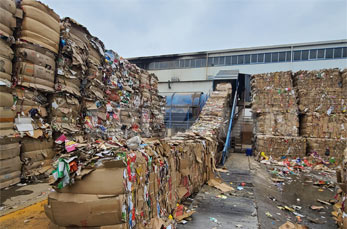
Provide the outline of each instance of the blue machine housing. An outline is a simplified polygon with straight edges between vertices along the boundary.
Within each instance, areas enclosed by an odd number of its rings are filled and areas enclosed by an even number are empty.
[[[170,96],[166,96],[166,109],[165,120],[166,128],[177,129],[181,130],[188,129],[195,121],[198,117],[200,113],[208,98],[207,94],[195,92],[196,93],[174,93]]]

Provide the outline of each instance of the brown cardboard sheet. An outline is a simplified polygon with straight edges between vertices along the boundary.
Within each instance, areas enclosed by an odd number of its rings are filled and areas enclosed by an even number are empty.
[[[17,155],[17,157],[10,158],[8,159],[0,160],[0,175],[3,175],[8,174],[15,171],[19,171],[21,170],[21,166],[22,164],[20,159]]]
[[[8,144],[1,144],[0,147],[0,160],[2,160],[19,156],[20,150],[20,144],[18,143],[10,143]]]
[[[120,196],[100,195],[76,194],[66,193],[50,193],[48,200],[48,205],[45,205],[45,212],[52,222],[61,226],[82,226],[86,227],[95,226],[103,226],[121,224],[123,223],[121,211],[125,196],[121,195]],[[69,214],[65,214],[68,210]]]
[[[121,161],[117,162],[108,162],[107,166],[95,169],[92,173],[86,175],[79,180],[77,180],[73,186],[68,186],[58,191],[63,193],[88,194],[111,195],[119,195],[125,193],[125,189],[124,185],[122,181],[125,167],[124,163]]]

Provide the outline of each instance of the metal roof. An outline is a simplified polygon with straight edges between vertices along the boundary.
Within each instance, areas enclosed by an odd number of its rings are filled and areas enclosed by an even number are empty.
[[[174,57],[193,56],[211,54],[215,54],[231,52],[253,51],[259,50],[270,49],[289,48],[294,47],[311,46],[320,45],[341,44],[347,43],[347,39],[342,39],[338,40],[321,41],[313,42],[300,43],[284,44],[278,45],[262,46],[250,47],[242,48],[238,48],[219,50],[204,51],[196,52],[192,52],[177,54],[169,54],[150,56],[136,57],[126,58],[129,60],[142,60],[156,58],[170,58]]]

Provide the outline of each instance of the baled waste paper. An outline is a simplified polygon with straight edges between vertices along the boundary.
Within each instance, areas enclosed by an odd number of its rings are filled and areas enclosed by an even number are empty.
[[[212,93],[210,99],[203,109],[200,118],[190,129],[183,133],[179,133],[173,137],[160,140],[153,138],[142,138],[138,135],[126,140],[99,140],[91,147],[77,146],[76,150],[60,158],[53,175],[55,179],[53,186],[57,191],[49,195],[48,204],[45,208],[46,213],[53,223],[60,226],[87,226],[126,225],[131,228],[158,228],[162,225],[174,228],[175,224],[174,218],[179,221],[181,216],[173,213],[177,211],[177,203],[199,190],[202,185],[209,180],[214,178],[214,170],[218,155],[218,138],[225,136],[222,132],[225,127],[226,116],[224,111],[229,111],[228,101],[232,90],[223,91],[216,91]],[[68,212],[63,210],[70,206],[75,210],[72,215]],[[89,150],[87,155],[82,151]],[[182,215],[191,214],[187,212]]]
[[[299,71],[295,73],[287,72],[279,72],[264,74],[260,74],[252,76],[252,110],[255,123],[256,144],[255,145],[258,154],[263,152],[270,156],[280,156],[272,154],[271,150],[266,150],[266,145],[272,149],[274,139],[279,139],[270,136],[305,138],[306,146],[297,152],[292,152],[295,147],[289,144],[284,144],[289,148],[283,149],[282,153],[278,151],[281,155],[293,156],[317,153],[322,156],[333,157],[337,159],[341,158],[342,152],[346,145],[346,129],[347,123],[346,114],[347,88],[345,84],[346,70],[334,69],[324,69],[315,71]],[[265,103],[267,96],[263,96],[267,90],[270,94],[276,92],[282,96],[279,100],[275,95],[274,100],[268,99]],[[287,153],[291,151],[293,155]],[[292,142],[288,139],[287,143]],[[268,138],[268,142],[264,141]]]

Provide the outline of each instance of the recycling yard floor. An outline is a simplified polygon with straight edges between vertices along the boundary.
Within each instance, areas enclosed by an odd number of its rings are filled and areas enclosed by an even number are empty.
[[[292,212],[279,209],[278,206],[287,206],[292,207],[294,204],[302,208],[296,211],[303,215],[301,224],[309,227],[307,228],[338,228],[331,217],[332,205],[327,205],[317,202],[317,199],[327,201],[334,198],[335,190],[331,188],[326,188],[313,185],[311,181],[332,179],[324,174],[300,174],[302,175],[290,178],[288,183],[286,179],[285,185],[281,185],[274,183],[271,179],[272,175],[268,171],[268,167],[255,161],[253,157],[247,157],[242,154],[231,154],[224,167],[229,171],[220,174],[225,183],[229,184],[236,190],[228,194],[221,195],[221,192],[213,187],[206,185],[193,198],[188,200],[190,207],[195,209],[196,213],[184,224],[178,224],[178,229],[207,228],[213,229],[222,228],[260,228],[265,229],[278,228],[287,221],[297,222],[297,218]],[[50,221],[46,218],[43,207],[51,187],[46,183],[34,184],[36,185],[14,186],[7,189],[1,190],[0,221],[0,228],[47,228]],[[319,211],[310,209],[311,205],[323,206],[324,209]],[[242,191],[237,189],[238,186],[243,187]],[[244,186],[240,185],[242,182]]]

